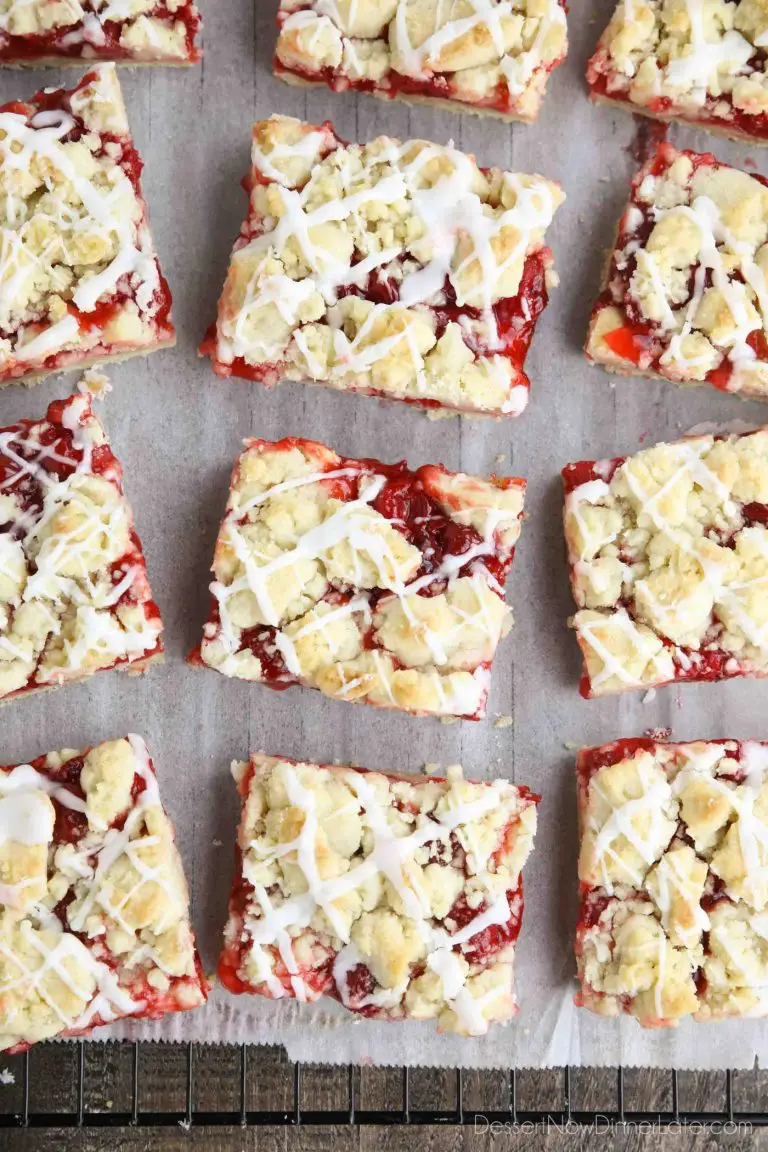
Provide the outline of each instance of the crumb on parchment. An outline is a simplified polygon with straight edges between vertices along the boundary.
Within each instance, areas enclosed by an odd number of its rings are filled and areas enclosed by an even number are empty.
[[[497,717],[493,724],[493,729],[500,730],[508,728],[514,724],[513,716],[504,714]]]
[[[98,400],[103,400],[112,389],[112,386],[106,374],[98,368],[88,368],[83,373],[77,384],[77,390],[82,394],[89,394]]]

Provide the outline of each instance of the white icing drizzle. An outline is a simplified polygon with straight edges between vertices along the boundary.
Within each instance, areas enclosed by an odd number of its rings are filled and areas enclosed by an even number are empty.
[[[685,9],[689,19],[691,36],[687,54],[668,63],[663,70],[666,82],[671,86],[692,89],[691,97],[695,102],[704,105],[714,76],[722,69],[733,75],[738,74],[748,63],[754,52],[754,46],[739,32],[730,28],[714,40],[708,40],[705,30],[704,0],[684,0]]]
[[[427,646],[432,657],[442,701],[441,712],[472,715],[486,694],[488,684],[481,661],[475,669],[475,684],[465,686],[457,698],[447,678],[441,686],[439,671],[449,665],[451,642],[460,640],[464,629],[478,630],[492,651],[500,639],[500,621],[492,618],[483,598],[489,588],[503,600],[504,591],[486,570],[484,559],[505,552],[499,536],[518,519],[508,508],[483,507],[485,530],[479,541],[460,554],[447,554],[431,573],[407,580],[401,578],[399,561],[381,530],[383,517],[371,517],[369,508],[387,482],[386,476],[352,466],[303,475],[277,484],[244,502],[232,498],[219,536],[242,564],[242,573],[226,584],[216,579],[209,587],[218,605],[219,623],[205,635],[223,646],[227,657],[215,665],[226,675],[237,675],[237,657],[241,642],[241,629],[233,622],[229,606],[232,599],[247,591],[255,597],[263,621],[277,630],[274,643],[282,655],[290,675],[311,684],[311,678],[302,667],[295,642],[313,633],[321,633],[332,646],[328,627],[343,618],[351,618],[358,628],[381,627],[370,604],[370,592],[358,586],[363,578],[360,565],[364,561],[376,565],[378,590],[386,589],[397,599],[408,624]],[[344,501],[319,524],[298,537],[294,545],[272,558],[255,553],[243,534],[252,520],[245,515],[268,506],[272,499],[284,493],[330,481],[338,477],[360,477],[358,497]],[[350,561],[348,583],[354,591],[348,599],[323,613],[317,613],[290,635],[272,598],[270,580],[306,560],[326,561],[331,550],[341,544],[348,544]],[[455,609],[456,621],[451,627],[438,632],[413,611],[412,598],[427,591],[435,582],[446,582],[446,594],[466,568],[475,592],[474,610]],[[395,705],[385,661],[388,652],[384,649],[374,652],[380,679],[391,702]],[[339,695],[348,696],[360,684],[357,680],[345,684]],[[461,512],[446,508],[446,513],[463,522]],[[389,598],[378,602],[385,609]],[[335,667],[342,673],[341,661]]]
[[[463,947],[492,925],[508,925],[512,916],[522,914],[522,904],[517,898],[511,908],[506,893],[492,898],[462,927],[451,934],[433,921],[429,902],[409,864],[415,852],[428,843],[447,842],[454,831],[460,834],[461,843],[471,842],[483,818],[501,805],[509,806],[510,821],[520,809],[513,787],[503,781],[490,782],[478,799],[459,803],[416,823],[412,832],[398,837],[388,820],[387,797],[382,800],[365,773],[344,770],[343,781],[357,796],[359,814],[373,842],[364,858],[339,875],[322,879],[316,854],[319,827],[315,792],[301,785],[295,765],[285,764],[285,784],[290,804],[304,815],[300,831],[294,841],[277,843],[252,839],[247,850],[260,862],[293,857],[308,890],[275,904],[261,884],[253,883],[253,898],[244,918],[242,939],[259,982],[265,983],[270,996],[278,998],[288,995],[272,966],[277,955],[290,976],[294,996],[300,999],[310,998],[293,951],[293,941],[321,910],[343,944],[333,959],[334,982],[342,1002],[350,1007],[349,973],[367,959],[350,939],[347,924],[335,904],[379,873],[393,889],[409,921],[422,938],[426,948],[425,965],[441,978],[445,1003],[455,1011],[467,1033],[482,1034],[489,1027],[482,1008],[500,993],[495,990],[486,997],[475,998],[466,985],[469,968],[458,963]],[[382,986],[355,1001],[355,1007],[373,1006],[386,1010],[400,1006],[410,983],[410,978],[391,988]],[[481,879],[489,851],[486,843],[483,859],[474,859],[468,852],[468,863],[474,874]],[[249,865],[246,859],[243,875],[249,877]],[[503,962],[510,967],[511,991],[511,959],[506,956]],[[515,877],[510,877],[509,888],[514,887]]]
[[[52,947],[36,932],[28,919],[19,926],[25,944],[42,957],[42,963],[33,968],[26,965],[17,952],[12,952],[0,936],[0,953],[11,967],[20,973],[0,985],[0,994],[7,994],[20,986],[39,996],[59,1019],[62,1031],[86,1027],[98,1015],[107,1023],[121,1015],[135,1014],[143,1007],[142,1002],[133,1000],[121,986],[108,966],[97,959],[77,937],[60,930],[56,936]],[[74,1020],[64,1012],[55,998],[47,993],[43,980],[51,971],[75,997],[88,1002],[88,1009]],[[4,1019],[4,1030],[8,1033],[12,1032],[15,1012]],[[78,982],[79,969],[84,970],[86,982]],[[44,928],[51,929],[52,923],[45,923]],[[96,986],[96,995],[92,991],[92,985]]]
[[[113,582],[109,566],[131,548],[130,533],[132,526],[131,512],[121,492],[117,466],[98,472],[100,481],[114,486],[115,499],[101,504],[90,499],[87,482],[93,475],[92,446],[105,442],[91,409],[90,396],[80,395],[67,399],[60,416],[62,425],[71,435],[75,453],[65,457],[51,445],[40,444],[40,435],[48,426],[47,421],[0,430],[0,455],[13,464],[0,484],[0,500],[11,497],[27,477],[41,487],[42,506],[23,509],[15,504],[0,533],[0,573],[12,574],[14,561],[21,564],[21,572],[14,577],[18,589],[5,599],[8,623],[0,632],[0,650],[25,666],[38,683],[52,682],[87,669],[96,654],[102,666],[139,658],[156,648],[161,629],[157,618],[147,618],[142,608],[149,596],[143,564],[126,562],[124,574]],[[33,635],[15,638],[15,614],[22,606],[35,604],[41,621]],[[122,598],[133,590],[139,612],[128,624],[115,613]],[[60,662],[45,664],[45,648],[50,637],[61,636]],[[73,472],[62,480],[53,468],[66,463]],[[62,636],[62,620],[74,617],[75,627]]]

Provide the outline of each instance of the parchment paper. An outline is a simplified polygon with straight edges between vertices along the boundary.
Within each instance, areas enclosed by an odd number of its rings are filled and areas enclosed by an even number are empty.
[[[256,749],[315,760],[349,760],[380,769],[417,770],[426,762],[463,763],[468,775],[511,777],[543,793],[536,850],[525,871],[526,909],[516,968],[521,1011],[514,1024],[475,1041],[436,1035],[433,1026],[361,1022],[331,1008],[232,996],[218,989],[207,1007],[151,1026],[124,1025],[99,1035],[285,1044],[291,1059],[464,1066],[649,1065],[701,1068],[744,1067],[768,1058],[767,1023],[685,1024],[676,1031],[644,1032],[631,1020],[605,1021],[572,1007],[577,855],[573,747],[669,726],[674,738],[768,738],[768,681],[666,688],[644,705],[641,694],[584,702],[576,691],[581,659],[565,621],[572,610],[562,543],[560,468],[571,460],[630,452],[703,423],[768,422],[768,406],[744,403],[708,388],[685,390],[666,383],[614,377],[588,365],[581,351],[590,306],[635,163],[625,151],[637,131],[632,116],[589,105],[583,80],[585,66],[613,0],[588,0],[570,12],[570,58],[554,75],[539,124],[531,127],[381,103],[370,97],[291,89],[270,76],[276,0],[203,0],[205,60],[193,70],[148,69],[121,72],[134,136],[145,160],[144,187],[160,258],[173,291],[178,348],[112,369],[113,391],[99,409],[125,468],[125,480],[166,627],[167,662],[143,678],[101,673],[88,683],[7,705],[0,713],[0,762],[15,763],[61,747],[81,747],[131,731],[145,735],[154,756],[163,797],[176,826],[192,894],[193,916],[207,969],[214,971],[230,885],[237,809],[229,762]],[[457,419],[433,422],[408,406],[288,384],[274,391],[240,380],[220,381],[195,350],[211,319],[246,203],[239,181],[248,169],[250,124],[275,110],[320,122],[329,117],[347,139],[366,140],[382,132],[454,142],[488,164],[543,173],[562,182],[568,197],[549,235],[562,281],[538,327],[527,366],[533,384],[531,404],[521,418],[500,423]],[[208,571],[234,456],[246,435],[314,437],[349,455],[430,462],[481,474],[495,471],[528,477],[528,513],[509,583],[517,624],[496,658],[487,722],[448,725],[328,700],[304,688],[278,693],[185,665],[185,654],[197,643],[208,606]],[[0,393],[0,425],[43,412],[49,400],[68,393],[77,377],[70,373],[27,390],[15,386]],[[688,129],[674,129],[672,139],[742,166],[753,158],[768,173],[768,155]],[[43,85],[72,82],[72,70],[0,74],[0,99],[23,97]],[[495,716],[513,714],[514,726],[494,730]]]

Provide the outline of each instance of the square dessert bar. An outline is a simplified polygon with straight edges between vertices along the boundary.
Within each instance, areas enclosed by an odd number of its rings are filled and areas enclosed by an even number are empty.
[[[26,420],[0,431],[0,699],[84,678],[101,669],[121,667],[138,672],[162,657],[162,623],[149,586],[145,561],[121,481],[122,470],[111,449],[103,427],[91,411],[90,396],[80,395],[50,404],[44,420]]]
[[[0,63],[17,66],[56,66],[95,60],[131,63],[190,64],[201,58],[195,42],[201,23],[199,14],[191,0],[97,0],[4,0],[0,7]]]
[[[492,1022],[508,1022],[516,1012],[513,961],[523,913],[522,868],[533,847],[538,796],[507,781],[472,782],[462,779],[460,766],[448,770],[447,778],[391,775],[360,769],[311,764],[258,754],[232,767],[243,805],[237,840],[235,873],[219,971],[221,983],[232,992],[311,1001],[329,995],[360,1016],[392,1020],[437,1020],[439,1030],[475,1036],[485,1033]]]
[[[299,683],[341,700],[358,701],[419,714],[482,719],[490,684],[490,669],[497,645],[511,626],[511,612],[504,599],[504,584],[520,532],[525,482],[519,479],[482,479],[428,465],[411,472],[406,465],[343,458],[320,443],[293,438],[272,443],[250,439],[234,470],[227,507],[214,552],[211,614],[200,649],[190,657],[231,677],[262,682],[276,689]]]
[[[0,1051],[19,1052],[46,1038],[90,1034],[95,1027],[126,1017],[155,1019],[175,1011],[193,1008],[205,1002],[209,985],[202,971],[189,918],[189,898],[172,826],[162,807],[152,763],[143,740],[133,735],[79,752],[64,750],[15,767],[0,767]]]
[[[592,313],[586,347],[588,357],[613,372],[660,377],[682,384],[710,384],[723,391],[762,398],[768,398],[768,282],[768,179],[720,164],[712,155],[677,151],[666,142],[633,179],[629,203],[622,217],[615,246],[600,294]]]
[[[581,907],[576,939],[576,953],[581,990],[576,1003],[604,1016],[633,1015],[644,1027],[676,1026],[683,1017],[705,1020],[768,1016],[768,949],[766,945],[766,909],[768,905],[768,744],[724,740],[672,745],[639,738],[581,750],[577,765],[581,842],[579,865]]]
[[[474,159],[450,146],[380,137],[367,145],[345,144],[327,123],[318,127],[283,116],[254,124],[249,214],[235,245],[214,328],[201,346],[220,376],[236,375],[274,385],[284,378],[477,414],[518,415],[528,402],[529,382],[522,369],[537,319],[547,302],[547,286],[553,282],[551,251],[543,246],[544,234],[564,196],[557,185],[543,178],[479,168]]]
[[[586,662],[580,690],[585,697],[668,683],[768,675],[768,427],[743,435],[706,435],[658,445],[628,458],[583,462],[565,467],[565,531],[573,592],[578,610],[572,621]]]
[[[529,122],[536,120],[550,73],[566,58],[567,44],[565,0],[453,0],[448,4],[409,0],[280,0],[278,17],[279,33],[274,64],[275,74],[290,83],[302,85],[327,85],[336,91],[363,90],[381,98]]]
[[[127,116],[113,64],[90,71],[73,90],[46,89],[27,101],[0,106],[0,385],[19,380],[28,382],[52,372],[148,352],[176,342],[170,318],[171,296],[157,261],[139,181],[142,164],[130,138]]]
[[[611,103],[657,119],[688,122],[732,138],[761,143],[768,139],[768,12],[761,0],[621,0],[589,63],[587,75],[592,100]]]

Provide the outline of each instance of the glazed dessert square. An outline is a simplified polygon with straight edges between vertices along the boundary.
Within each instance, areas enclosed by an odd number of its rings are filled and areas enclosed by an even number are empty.
[[[26,103],[16,102],[0,107],[0,385],[16,381],[28,382],[57,371],[149,352],[176,342],[170,317],[171,297],[156,257],[139,180],[142,165],[132,141],[114,64],[89,71],[73,90],[43,90]]]
[[[589,63],[587,75],[592,100],[616,104],[656,119],[688,122],[731,138],[763,143],[768,137],[768,74],[766,67],[768,39],[768,11],[760,0],[621,0]]]
[[[16,1053],[49,1038],[90,1034],[94,1028],[126,1017],[154,1019],[205,1003],[209,985],[202,971],[189,918],[189,897],[171,823],[162,807],[153,766],[143,739],[133,735],[78,752],[70,750],[43,755],[30,763],[0,769],[0,1051]]]
[[[274,63],[276,76],[297,85],[327,85],[336,91],[359,90],[387,99],[529,122],[536,120],[550,73],[565,59],[567,48],[566,4],[560,0],[516,0],[515,4],[490,0],[453,0],[448,5],[439,0],[337,0],[280,0],[278,19],[279,32]]]
[[[554,284],[551,253],[543,244],[544,234],[564,196],[557,185],[543,178],[478,167],[474,159],[450,146],[380,137],[367,145],[345,144],[327,123],[319,127],[275,115],[254,125],[249,215],[235,245],[215,324],[201,347],[220,376],[237,375],[272,385],[288,379],[407,401],[414,404],[498,416],[519,414],[528,402],[529,382],[522,369],[538,316],[546,305],[548,285]]]
[[[579,863],[581,907],[576,939],[576,952],[581,991],[576,1003],[604,1016],[630,1015],[648,1027],[676,1026],[684,1016],[702,1021],[768,1015],[768,950],[766,946],[766,909],[768,905],[768,744],[725,740],[674,745],[641,738],[580,750],[577,769],[581,840]]]
[[[720,164],[712,155],[676,150],[666,142],[633,179],[630,200],[620,222],[617,240],[600,295],[592,313],[586,348],[588,357],[613,372],[661,377],[680,384],[705,384],[746,397],[768,398],[768,283],[768,179]]]
[[[571,464],[563,472],[565,487],[565,528],[572,587],[578,610],[571,622],[585,658],[581,694],[594,696],[669,683],[768,675],[768,427],[743,435],[705,435],[657,445],[631,457]]]
[[[517,1011],[512,964],[523,913],[522,867],[532,851],[538,796],[507,781],[475,782],[463,780],[459,766],[449,769],[446,778],[391,775],[362,769],[312,764],[258,754],[232,767],[243,805],[236,850],[236,867],[218,976],[229,991],[312,1002],[329,995],[360,1016],[391,1020],[436,1020],[440,1031],[479,1036],[494,1022],[508,1022]]]
[[[138,672],[162,657],[162,622],[148,583],[145,560],[121,482],[122,471],[99,421],[91,412],[90,396],[80,395],[52,403],[42,420],[26,420],[0,431],[0,700],[87,677],[99,670],[119,667]]]
[[[64,65],[70,63],[106,61],[140,64],[191,64],[201,57],[195,42],[201,23],[199,14],[191,0],[92,0],[3,0],[0,4],[0,62],[7,65],[24,66]]]
[[[481,479],[430,465],[411,471],[405,465],[344,458],[320,443],[296,438],[273,443],[249,439],[234,469],[226,512],[214,551],[211,616],[204,629],[202,645],[190,658],[230,677],[262,682],[279,690],[295,683],[314,688],[333,698],[428,715],[482,719],[490,684],[490,668],[498,643],[511,627],[511,612],[504,599],[504,586],[521,528],[525,481],[514,478]]]

